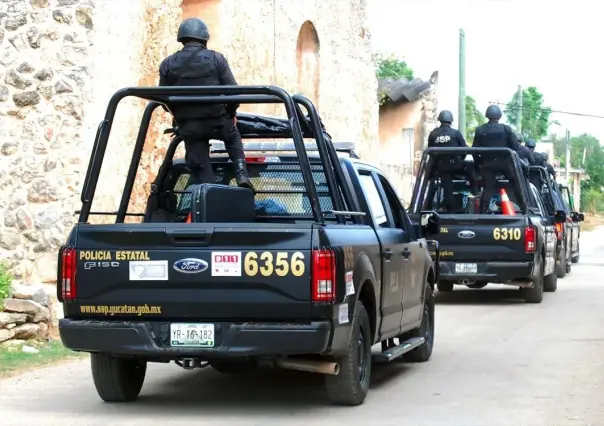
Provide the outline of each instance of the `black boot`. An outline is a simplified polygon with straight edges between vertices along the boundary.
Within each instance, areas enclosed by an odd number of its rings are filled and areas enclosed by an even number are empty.
[[[255,189],[252,183],[248,173],[245,161],[241,160],[237,160],[235,163],[235,175],[237,186],[241,187],[248,188],[255,192]]]

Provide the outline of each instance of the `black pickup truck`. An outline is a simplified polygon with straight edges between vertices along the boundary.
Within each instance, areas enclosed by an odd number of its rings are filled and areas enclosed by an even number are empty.
[[[427,209],[439,212],[441,229],[437,238],[440,248],[439,277],[437,285],[440,292],[451,292],[456,284],[480,289],[491,282],[521,287],[525,301],[531,303],[541,303],[544,291],[556,291],[557,279],[555,272],[555,256],[556,238],[554,234],[554,219],[549,216],[543,205],[540,195],[528,180],[528,173],[517,154],[507,148],[429,148],[424,152],[409,209],[412,220]],[[462,175],[453,176],[453,192],[460,208],[453,214],[449,214],[444,207],[443,192],[437,159],[441,155],[459,155],[469,157],[486,153],[497,154],[511,163],[514,174],[511,180],[502,175],[497,176],[497,192],[491,199],[488,214],[475,214],[479,211],[480,189],[484,187],[480,171],[477,171],[476,188],[479,193],[478,197],[471,197],[468,176]],[[499,201],[501,188],[505,190],[515,209],[515,215],[504,215]],[[564,212],[558,212],[556,221],[565,221]],[[474,168],[474,164],[468,160],[468,167]]]
[[[565,211],[567,214],[567,225],[570,229],[571,236],[570,239],[570,258],[572,263],[578,263],[580,256],[580,247],[579,243],[580,235],[580,222],[584,221],[584,214],[580,213],[575,210],[574,199],[568,186],[557,184],[558,191],[564,205]]]
[[[64,306],[65,318],[58,323],[63,343],[72,350],[90,352],[93,378],[99,396],[106,402],[135,401],[142,387],[148,362],[174,362],[185,369],[211,366],[221,372],[243,372],[262,364],[324,374],[328,397],[334,404],[360,405],[369,390],[372,360],[386,363],[398,358],[421,363],[430,359],[434,340],[434,285],[437,279],[438,244],[424,237],[438,234],[438,214],[426,211],[417,225],[411,223],[392,186],[381,171],[359,160],[351,149],[337,151],[310,100],[272,86],[225,86],[215,87],[126,88],[114,95],[99,129],[82,192],[80,218],[59,254],[58,295]],[[245,139],[288,139],[284,142],[245,142],[246,158],[256,191],[234,187],[233,168],[220,144],[213,145],[212,162],[216,184],[190,185],[190,172],[182,159],[173,158],[182,138],[176,130],[151,189],[146,212],[134,213],[127,211],[153,110],[162,105],[168,109],[178,102],[219,103],[283,103],[289,119],[239,114],[237,126]],[[151,100],[144,113],[118,212],[91,212],[91,206],[118,101],[130,96]],[[96,214],[115,215],[115,224],[89,224],[89,217]],[[382,353],[372,354],[371,347],[381,342]]]
[[[582,220],[583,216],[579,213],[571,212],[569,205],[565,202],[563,193],[558,183],[552,179],[550,175],[544,167],[532,166],[530,168],[531,181],[536,184],[549,215],[553,217],[559,211],[564,211],[566,218],[565,222],[555,222],[555,234],[557,238],[556,253],[556,271],[558,278],[564,278],[566,274],[571,272],[572,258],[578,255],[578,223]]]

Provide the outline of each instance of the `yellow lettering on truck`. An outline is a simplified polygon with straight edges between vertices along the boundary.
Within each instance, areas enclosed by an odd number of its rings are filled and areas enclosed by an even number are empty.
[[[121,261],[125,261],[146,260],[151,260],[147,251],[116,251],[116,260]]]
[[[79,251],[79,260],[96,261],[112,261],[111,253],[108,251]]]

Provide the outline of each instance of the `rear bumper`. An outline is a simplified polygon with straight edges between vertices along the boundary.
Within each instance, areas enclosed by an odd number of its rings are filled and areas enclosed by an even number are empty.
[[[76,351],[109,353],[119,355],[128,355],[167,360],[183,357],[199,357],[205,359],[211,359],[237,357],[266,357],[288,355],[325,354],[331,352],[332,342],[348,341],[345,334],[351,332],[345,327],[334,328],[331,321],[319,321],[306,324],[254,323],[215,323],[215,348],[172,348],[169,342],[170,325],[166,322],[101,321],[60,319],[59,328],[62,341],[65,346]]]
[[[462,280],[483,281],[487,281],[493,283],[505,283],[517,281],[531,281],[535,279],[534,272],[534,262],[453,262],[443,262],[441,259],[439,267],[439,280],[444,281],[458,281]],[[468,273],[462,274],[456,273],[456,263],[476,263],[477,267],[477,274]]]

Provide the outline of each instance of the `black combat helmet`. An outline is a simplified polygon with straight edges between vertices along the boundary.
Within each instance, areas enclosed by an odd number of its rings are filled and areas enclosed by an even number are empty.
[[[180,24],[177,35],[177,41],[182,42],[187,39],[192,39],[207,42],[210,38],[209,30],[205,22],[198,18],[187,18]]]
[[[524,139],[523,140],[523,136],[519,131],[517,134],[516,132],[516,137],[518,142],[521,143],[522,143]]]
[[[502,113],[499,107],[499,106],[492,104],[493,105],[489,105],[486,111],[485,115],[487,119],[492,120],[497,120],[501,118],[502,117]]]
[[[526,147],[533,149],[536,147],[536,141],[535,143],[534,139],[528,139],[525,144]]]
[[[451,124],[454,120],[453,118],[453,114],[449,111],[448,110],[444,110],[440,112],[438,116],[438,121],[442,123],[447,123]]]
[[[549,156],[547,152],[544,152],[541,154],[543,159],[547,162],[549,158]]]

